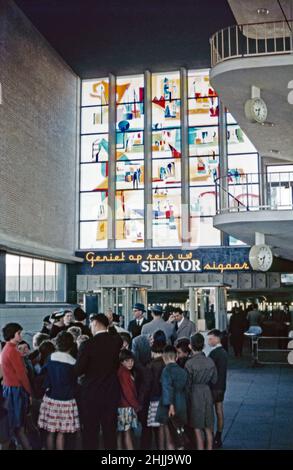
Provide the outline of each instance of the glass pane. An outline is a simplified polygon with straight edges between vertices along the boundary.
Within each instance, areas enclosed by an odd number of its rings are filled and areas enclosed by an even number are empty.
[[[140,102],[141,104],[144,100],[144,75],[136,75],[134,76],[118,77],[116,81],[116,95],[117,103],[135,103]]]
[[[144,239],[144,223],[143,218],[139,220],[116,220],[116,247],[120,248],[143,247]]]
[[[98,107],[82,108],[81,119],[81,133],[84,134],[99,133],[108,132],[108,106],[96,106]]]
[[[176,100],[167,101],[164,99],[156,100],[155,98],[152,103],[152,127],[154,130],[162,128],[172,128],[180,126],[180,100]]]
[[[32,258],[20,257],[20,294],[19,301],[22,302],[32,302]]]
[[[209,76],[209,70],[198,70],[192,71],[192,70],[188,72],[188,96],[191,98],[208,97],[216,97],[216,92],[212,87],[210,83]]]
[[[103,191],[92,193],[81,193],[80,198],[80,220],[88,221],[99,220],[106,220],[107,218],[108,204],[108,200],[107,193]]]
[[[116,160],[125,160],[144,159],[144,135],[143,130],[139,132],[116,132]]]
[[[109,141],[108,134],[102,134],[98,135],[82,136],[81,139],[81,162],[103,162],[108,161],[109,155]]]
[[[152,134],[152,154],[153,158],[181,158],[181,135],[180,128],[176,129],[154,131]]]
[[[144,192],[141,190],[135,190],[127,191],[116,191],[116,218],[121,220],[130,219],[134,220],[137,219],[142,219],[144,215]]]
[[[189,162],[190,182],[191,186],[206,185],[214,185],[214,181],[219,175],[219,156],[214,154],[208,157],[204,157],[190,158]]]
[[[181,159],[154,159],[152,166],[152,182],[154,188],[158,187],[164,187],[181,186]]]
[[[44,260],[40,260],[34,259],[33,262],[33,302],[43,302],[44,300],[45,275],[45,264]]]
[[[212,98],[207,97],[203,98],[188,98],[188,109],[189,125],[216,125],[218,122],[219,111],[218,100],[217,98]]]
[[[144,166],[143,161],[133,161],[133,162],[121,160],[116,163],[116,189],[138,189],[144,187]]]
[[[229,174],[236,180],[236,176],[238,175],[238,178],[241,182],[241,175],[248,173],[258,173],[258,158],[257,154],[245,154],[243,155],[237,155],[229,156],[228,159]],[[248,180],[249,181],[257,182],[259,180],[255,174],[255,178],[249,177]]]
[[[180,76],[179,72],[172,72],[168,73],[161,73],[152,75],[152,95],[153,101],[163,98],[167,101],[180,98]]]
[[[182,244],[181,237],[181,219],[171,216],[168,218],[164,218],[160,219],[155,217],[153,220],[153,247],[174,246],[178,246]]]
[[[54,302],[55,300],[56,289],[55,284],[56,279],[55,274],[55,264],[54,262],[46,261],[45,264],[45,301],[48,302]]]
[[[190,127],[188,132],[189,146],[189,155],[194,156],[215,154],[219,154],[218,147],[218,127]]]
[[[108,188],[108,161],[103,163],[82,164],[80,168],[81,173],[80,184],[80,191],[100,191],[104,190]]]
[[[99,221],[95,222],[80,222],[80,248],[83,249],[107,248],[107,221]]]
[[[243,131],[238,125],[229,125],[227,129],[228,149],[229,154],[257,152],[256,148],[254,146]]]
[[[59,302],[65,302],[66,300],[65,295],[66,295],[65,291],[66,287],[66,265],[64,264],[57,263],[56,266],[56,301]]]
[[[17,256],[7,254],[6,257],[6,302],[19,302],[19,257]]]
[[[215,215],[216,211],[216,196],[214,187],[197,187],[195,188],[191,188],[190,193],[190,212],[191,216],[211,216]]]
[[[159,189],[153,189],[153,215],[154,219],[163,218],[169,219],[181,217],[181,188],[173,188],[169,189],[165,188]]]
[[[117,105],[116,112],[116,126],[117,130],[124,132],[130,130],[142,130],[144,127],[144,103],[129,103],[127,104]]]
[[[213,227],[213,219],[210,217],[191,217],[191,246],[216,246],[220,245],[221,238],[220,235],[220,231]]]
[[[95,105],[104,105],[109,103],[109,81],[107,77],[102,79],[88,80],[84,80],[82,83],[82,106]]]

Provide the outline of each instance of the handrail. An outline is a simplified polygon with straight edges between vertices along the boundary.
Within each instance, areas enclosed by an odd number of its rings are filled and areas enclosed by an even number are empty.
[[[291,53],[293,52],[293,38],[292,34],[293,24],[293,19],[285,19],[287,20],[257,23],[250,23],[230,26],[220,30],[213,35],[210,39],[211,53],[211,65],[212,67],[226,60],[241,57],[258,56]],[[290,29],[289,23],[292,25]]]
[[[216,177],[214,181],[216,192],[216,214],[222,213],[258,210],[293,210],[293,171],[288,170],[275,172],[244,173],[234,169],[229,171],[225,176]]]

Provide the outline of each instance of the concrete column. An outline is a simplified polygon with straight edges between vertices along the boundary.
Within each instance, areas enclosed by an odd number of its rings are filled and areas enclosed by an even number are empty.
[[[116,170],[116,78],[113,74],[109,74],[109,149],[108,184],[108,249],[115,249],[115,235],[116,231],[115,218],[115,198],[116,182],[115,178]]]
[[[0,252],[0,304],[4,304],[5,303],[6,285],[6,253],[4,252]]]
[[[182,218],[181,222],[182,244],[182,248],[188,248],[190,245],[190,207],[189,184],[189,158],[188,135],[188,71],[184,68],[180,68],[180,87],[181,109],[181,180],[181,184]]]
[[[152,76],[150,71],[145,71],[144,76],[144,206],[145,210],[144,213],[144,239],[145,248],[152,248],[152,172],[152,106],[151,102],[152,88],[151,84]]]
[[[228,194],[228,181],[226,177],[228,173],[228,157],[227,134],[227,123],[225,107],[219,99],[219,175],[221,179],[219,180],[220,186],[218,189],[218,198],[217,207],[221,210],[228,208],[229,199]],[[229,245],[228,241],[229,239],[228,235],[221,231],[221,245]]]
[[[195,291],[193,287],[189,287],[189,306],[190,316],[190,320],[194,322],[197,327],[197,317],[196,313],[197,311],[195,303]]]
[[[225,107],[221,101],[219,101],[219,175],[221,179],[220,183],[223,190],[220,190],[219,199],[219,205],[220,209],[227,208],[228,206],[228,197],[227,193],[228,189],[228,182],[226,177],[228,172],[228,160],[227,137],[227,123],[226,116]]]

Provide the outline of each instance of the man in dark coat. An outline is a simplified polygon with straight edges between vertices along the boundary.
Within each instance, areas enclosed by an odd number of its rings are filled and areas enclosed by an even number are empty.
[[[149,322],[147,320],[144,316],[145,311],[146,312],[145,306],[141,303],[136,303],[133,308],[133,310],[134,320],[130,321],[129,325],[128,326],[128,330],[131,334],[133,339],[141,334],[142,326]]]
[[[226,390],[227,370],[228,356],[226,351],[222,345],[221,340],[222,335],[219,329],[212,329],[208,334],[208,344],[213,348],[209,355],[209,356],[214,362],[216,366],[217,372],[217,379],[216,383],[212,384],[211,387],[217,419],[217,431],[215,435],[214,442],[214,448],[218,448],[222,447],[222,433],[224,426],[224,416],[223,407],[224,395]]]
[[[122,344],[122,340],[119,335],[110,335],[107,330],[109,323],[107,317],[103,314],[92,314],[90,317],[90,323],[93,337],[81,345],[75,368],[75,372],[77,376],[83,376],[81,391],[81,419],[83,426],[83,448],[86,450],[97,450],[99,428],[101,424],[104,443],[104,448],[108,450],[117,449],[117,410],[120,399],[120,388],[117,375],[117,371],[119,364],[119,355]]]

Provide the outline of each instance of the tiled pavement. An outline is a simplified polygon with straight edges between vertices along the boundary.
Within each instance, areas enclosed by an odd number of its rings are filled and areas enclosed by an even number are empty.
[[[266,365],[262,367],[253,368],[248,358],[241,359],[230,359],[227,389],[224,406],[225,414],[225,426],[223,436],[224,440],[223,449],[293,449],[293,366],[274,366]]]

